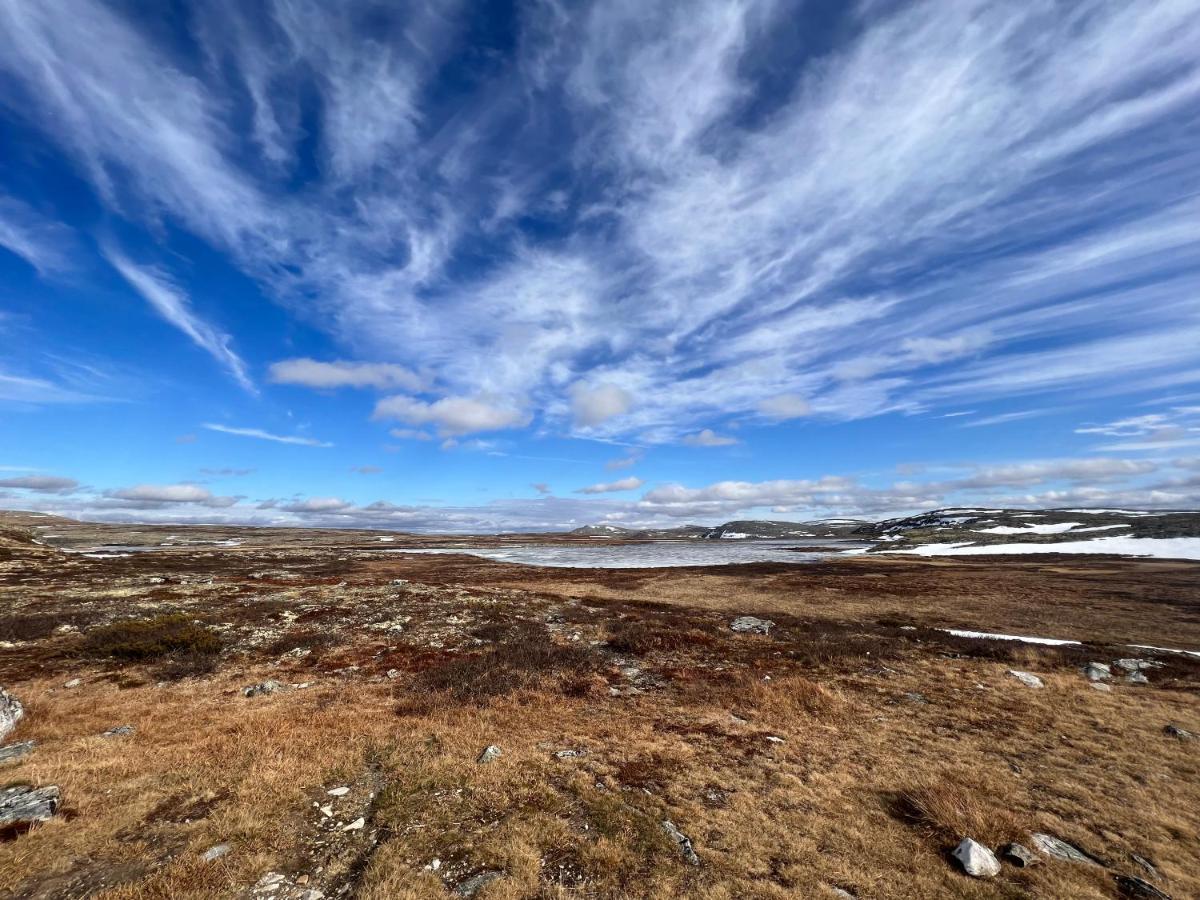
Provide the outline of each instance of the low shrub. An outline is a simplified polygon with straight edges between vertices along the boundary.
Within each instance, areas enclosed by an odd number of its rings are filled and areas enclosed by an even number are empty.
[[[191,620],[188,616],[178,613],[169,613],[147,619],[125,620],[92,629],[86,633],[82,649],[85,654],[94,657],[112,657],[128,660],[144,660],[157,659],[174,654],[195,654],[211,657],[220,652],[221,642],[216,632]]]

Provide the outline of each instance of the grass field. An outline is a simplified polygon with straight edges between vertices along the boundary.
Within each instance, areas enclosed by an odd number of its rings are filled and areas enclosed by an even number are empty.
[[[1200,744],[1163,733],[1169,723],[1200,735],[1200,659],[1129,649],[1130,644],[1200,649],[1200,564],[1071,557],[939,561],[855,558],[804,566],[771,565],[665,570],[555,570],[499,565],[466,556],[371,555],[337,534],[257,534],[238,547],[193,546],[101,559],[28,543],[17,523],[0,552],[0,684],[25,703],[26,715],[6,741],[35,740],[33,753],[0,766],[0,784],[58,785],[63,805],[51,821],[5,832],[0,847],[0,895],[26,898],[327,897],[613,897],[1104,898],[1121,896],[1116,876],[1139,876],[1175,898],[1200,896]],[[1097,865],[1050,859],[985,880],[966,877],[948,853],[966,835],[994,848],[1051,833],[1097,859]],[[1131,656],[1162,662],[1143,687],[1115,678],[1110,691],[1096,690],[1079,671],[1085,663]],[[951,637],[942,626],[1076,639],[1084,646],[1051,647]],[[734,633],[728,623],[743,614],[775,622],[767,635]],[[1032,690],[1007,673],[1011,668],[1038,674],[1046,687]],[[247,698],[241,689],[268,680],[280,688]],[[201,854],[219,844],[228,852],[209,862]],[[120,724],[134,726],[130,735],[102,736]],[[491,744],[499,758],[478,761]]]

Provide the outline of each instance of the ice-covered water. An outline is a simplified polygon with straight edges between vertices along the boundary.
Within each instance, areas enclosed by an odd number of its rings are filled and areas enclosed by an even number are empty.
[[[390,549],[380,552],[451,554],[468,554],[503,562],[552,567],[591,568],[646,568],[723,565],[765,562],[808,563],[854,548],[866,546],[860,542],[829,539],[806,538],[802,540],[722,541],[662,541],[632,544],[598,545],[542,544],[512,545],[496,548],[450,548]],[[806,549],[820,546],[820,551]]]

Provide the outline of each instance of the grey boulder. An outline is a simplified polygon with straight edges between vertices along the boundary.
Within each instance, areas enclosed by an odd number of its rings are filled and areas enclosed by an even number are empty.
[[[1041,678],[1031,673],[1017,670],[1008,670],[1007,674],[1015,678],[1028,687],[1033,688],[1044,688],[1044,683]]]
[[[1022,868],[1033,866],[1040,862],[1039,858],[1030,850],[1021,844],[1016,842],[1005,845],[1001,850],[1001,856],[1005,861]]]
[[[32,751],[35,745],[35,741],[29,740],[11,744],[6,746],[0,747],[0,762],[14,761],[23,757]]]
[[[1056,859],[1093,865],[1099,865],[1098,861],[1080,849],[1056,837],[1043,833],[1034,833],[1031,839],[1038,850]]]
[[[1087,679],[1092,682],[1105,681],[1111,679],[1112,675],[1111,669],[1107,664],[1095,662],[1090,662],[1084,669],[1084,673]]]
[[[54,816],[60,804],[60,792],[58,787],[53,785],[38,788],[28,785],[19,785],[0,791],[0,828],[27,825],[48,820]]]
[[[700,860],[694,849],[691,839],[684,834],[669,820],[664,820],[661,824],[663,829],[678,847],[683,858],[690,866],[700,866]]]

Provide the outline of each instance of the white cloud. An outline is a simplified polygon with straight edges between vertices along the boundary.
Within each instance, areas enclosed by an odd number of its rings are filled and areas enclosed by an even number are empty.
[[[296,358],[273,363],[270,367],[270,380],[275,383],[298,385],[318,389],[328,389],[344,387],[372,387],[381,390],[422,390],[425,386],[425,380],[405,367],[391,364],[338,361],[324,362],[306,358]]]
[[[592,387],[582,384],[574,384],[570,390],[571,404],[575,424],[585,427],[593,427],[628,412],[633,404],[633,396],[621,387],[611,384],[602,384]]]
[[[221,364],[243,387],[252,392],[256,389],[247,374],[245,363],[229,346],[233,339],[196,316],[186,293],[160,269],[135,265],[112,247],[105,250],[108,260],[122,276],[155,310],[163,319],[186,335]]]
[[[277,507],[285,512],[306,513],[324,513],[344,511],[352,507],[351,503],[335,497],[315,497],[285,504],[281,504]]]
[[[72,242],[68,229],[42,216],[23,203],[11,197],[0,193],[0,246],[22,258],[42,274],[52,273],[68,267],[67,249]]]
[[[587,494],[599,494],[635,490],[644,484],[643,480],[635,476],[632,476],[612,482],[595,484],[576,490],[576,493]]]
[[[211,431],[238,436],[248,437],[287,444],[316,447],[333,447],[332,443],[321,441],[316,439],[299,436],[277,435],[258,428],[247,428],[227,426],[214,423],[204,423],[202,427]]]
[[[397,419],[415,426],[434,425],[443,437],[454,437],[472,433],[517,428],[528,424],[530,416],[491,397],[446,397],[430,403],[402,394],[381,399],[375,406],[374,419]]]
[[[213,495],[209,490],[199,485],[186,483],[162,485],[144,484],[108,491],[103,495],[114,500],[127,501],[130,506],[152,508],[163,505],[178,504],[192,504],[215,508],[226,508],[237,504],[238,498]]]
[[[693,434],[682,437],[682,443],[689,446],[706,447],[714,447],[735,445],[739,443],[738,439],[728,436],[720,435],[707,428]]]
[[[777,420],[784,420],[806,416],[810,414],[812,410],[811,404],[803,397],[793,394],[783,394],[765,398],[758,403],[758,410],[767,417]]]
[[[0,479],[0,488],[18,489],[42,493],[66,494],[75,492],[80,486],[77,480],[69,478],[50,476],[29,475],[14,478]]]

